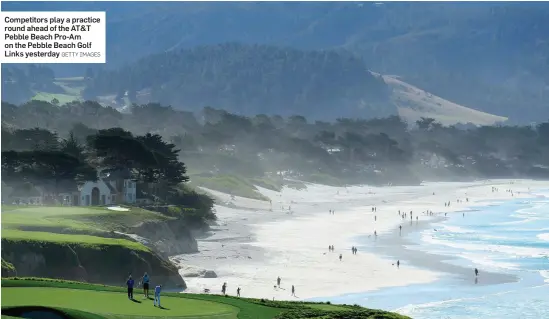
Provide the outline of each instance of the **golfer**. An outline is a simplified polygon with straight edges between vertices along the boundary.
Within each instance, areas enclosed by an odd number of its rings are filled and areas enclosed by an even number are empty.
[[[133,281],[131,274],[126,282],[127,288],[128,299],[133,299],[133,295],[134,279]]]
[[[162,285],[158,285],[155,287],[154,294],[155,294],[154,301],[154,305],[155,307],[158,303],[158,307],[161,308],[160,300],[160,296],[161,290]]]
[[[145,271],[143,278],[142,278],[144,294],[145,298],[149,298],[149,275]]]

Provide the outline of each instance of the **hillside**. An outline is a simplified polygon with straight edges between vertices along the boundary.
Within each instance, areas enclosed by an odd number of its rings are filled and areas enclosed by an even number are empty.
[[[207,105],[247,115],[260,113],[284,115],[306,114],[316,119],[331,119],[344,116],[382,117],[396,114],[396,110],[386,103],[389,92],[381,77],[372,75],[362,59],[333,51],[304,51],[287,48],[261,45],[227,44],[204,46],[152,55],[117,70],[100,72],[92,78],[82,93],[86,99],[94,99],[100,96],[113,95],[115,101],[120,101],[126,96],[133,102],[141,104],[155,102],[195,111]]]
[[[4,10],[106,10],[108,14],[108,63],[105,68],[115,69],[148,55],[177,49],[235,41],[250,44],[265,44],[306,49],[345,49],[362,56],[370,69],[383,74],[398,74],[402,80],[455,103],[485,112],[502,115],[518,122],[536,121],[549,117],[548,101],[549,65],[547,57],[548,48],[549,6],[545,3],[465,3],[461,2],[431,3],[359,3],[355,2],[297,3],[260,3],[256,2],[236,3],[143,3],[132,5],[109,2],[85,3],[35,3],[9,2],[2,5]],[[81,76],[88,66],[84,65],[54,65],[57,76]],[[93,65],[96,72],[105,66]]]
[[[405,122],[414,123],[422,117],[432,118],[445,125],[463,124],[490,125],[507,121],[507,118],[471,109],[441,98],[403,81],[397,76],[382,75],[374,72],[336,72],[323,62],[324,68],[313,68],[318,56],[330,56],[336,59],[332,63],[341,62],[342,56],[332,52],[313,51],[302,53],[312,55],[312,60],[297,60],[293,70],[280,70],[265,57],[257,59],[257,64],[242,58],[241,64],[250,66],[248,72],[241,67],[236,68],[228,62],[223,69],[216,62],[219,57],[216,52],[221,46],[211,46],[196,49],[205,54],[201,63],[193,65],[186,56],[189,52],[173,53],[173,59],[183,68],[191,66],[196,69],[187,72],[178,72],[174,64],[162,71],[164,60],[154,57],[143,58],[144,64],[137,63],[117,71],[99,73],[94,77],[51,78],[42,83],[35,83],[29,73],[15,67],[2,67],[7,76],[3,77],[4,87],[14,86],[11,83],[20,83],[28,93],[22,94],[17,90],[3,90],[4,100],[25,102],[29,100],[52,102],[61,105],[74,101],[82,101],[85,97],[95,99],[102,105],[124,110],[128,110],[132,103],[144,104],[161,99],[177,109],[196,111],[200,109],[200,105],[224,105],[226,109],[245,114],[254,114],[256,109],[266,114],[282,114],[291,115],[298,112],[314,119],[331,119],[342,117],[372,118],[398,114]],[[261,56],[262,51],[248,46],[234,46]],[[150,69],[154,66],[161,76],[144,76]],[[201,70],[209,68],[213,71],[215,83]],[[135,87],[136,80],[142,84],[132,94],[127,88]],[[356,60],[358,71],[365,67],[360,60]],[[286,52],[272,47],[262,49],[276,52]],[[323,81],[323,76],[331,79],[342,78],[334,83],[330,80]],[[267,80],[257,81],[249,78],[253,76]],[[280,75],[276,81],[272,76],[276,71]],[[221,61],[234,61],[230,55]],[[315,105],[313,110],[307,105]],[[177,76],[182,73],[187,77]],[[353,75],[360,75],[357,80]],[[299,81],[299,76],[306,79]],[[284,85],[289,82],[295,85]],[[355,93],[351,87],[356,87]],[[295,53],[300,51],[290,50]]]
[[[432,118],[441,124],[447,126],[459,123],[465,124],[469,123],[480,126],[485,125],[493,125],[505,122],[507,118],[479,111],[457,104],[425,91],[401,80],[395,76],[384,75],[382,78],[388,84],[391,89],[391,101],[397,108],[400,117],[404,119],[409,123],[414,123],[422,118]]]

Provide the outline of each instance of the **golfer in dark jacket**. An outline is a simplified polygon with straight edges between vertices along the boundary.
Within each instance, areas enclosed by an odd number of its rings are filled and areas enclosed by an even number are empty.
[[[127,287],[128,298],[131,299],[133,299],[133,294],[134,280],[133,280],[131,275],[130,275],[126,283]]]

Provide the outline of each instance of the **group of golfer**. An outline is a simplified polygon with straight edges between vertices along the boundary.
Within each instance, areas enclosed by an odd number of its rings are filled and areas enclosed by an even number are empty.
[[[149,276],[146,271],[142,278],[141,284],[142,284],[143,289],[145,298],[149,299],[149,288],[150,280]],[[133,300],[134,300],[133,294],[133,290],[135,283],[135,282],[131,275],[129,275],[129,277],[126,283],[127,287],[127,289],[128,299]],[[161,308],[160,299],[160,295],[162,287],[162,285],[157,285],[154,290],[154,305],[156,308],[157,304],[159,308]]]

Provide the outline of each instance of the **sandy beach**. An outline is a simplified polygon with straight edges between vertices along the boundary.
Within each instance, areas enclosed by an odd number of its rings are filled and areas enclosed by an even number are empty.
[[[381,288],[431,282],[449,274],[468,277],[472,271],[445,263],[438,256],[405,249],[410,243],[403,238],[407,233],[429,226],[430,221],[444,219],[446,214],[460,214],[474,206],[481,206],[512,198],[531,197],[529,189],[549,189],[549,182],[522,180],[495,180],[467,183],[428,183],[418,186],[374,187],[369,186],[333,187],[309,184],[306,190],[283,189],[280,193],[260,188],[261,193],[271,198],[272,203],[236,197],[208,190],[224,204],[216,206],[218,223],[207,236],[198,239],[200,253],[175,256],[170,259],[181,266],[180,272],[189,286],[186,292],[203,292],[206,287],[212,293],[220,293],[221,285],[226,281],[228,294],[234,295],[238,287],[242,288],[240,296],[284,300],[300,300],[369,291]],[[501,283],[516,280],[513,276],[488,272],[482,269],[485,284]],[[365,245],[364,241],[372,241],[372,248],[352,254],[351,247]],[[213,270],[218,278],[203,278],[204,270]],[[482,211],[468,211],[465,218],[473,218]],[[281,277],[281,288],[275,288],[277,276]],[[291,296],[291,285],[296,288],[296,296]],[[328,252],[328,245],[334,245],[335,252]],[[405,219],[399,216],[399,211],[408,213]],[[401,263],[399,269],[395,264],[398,258]],[[429,216],[426,211],[432,211],[435,215]],[[372,212],[372,207],[377,207],[377,212]],[[402,235],[398,227],[402,225]]]

